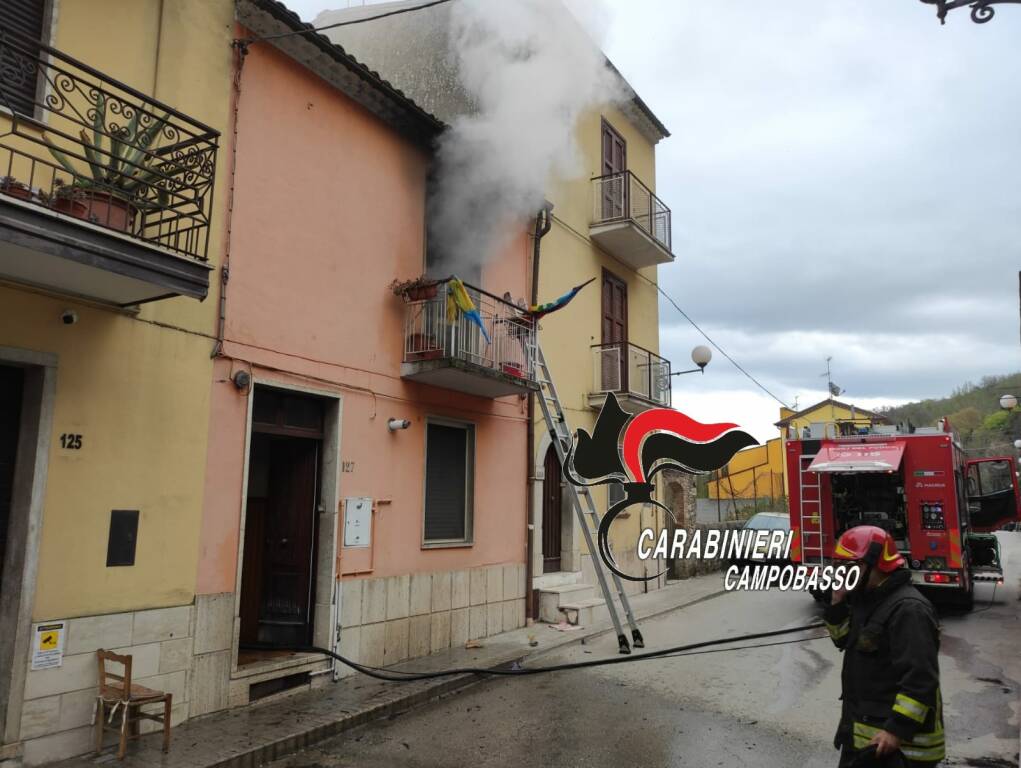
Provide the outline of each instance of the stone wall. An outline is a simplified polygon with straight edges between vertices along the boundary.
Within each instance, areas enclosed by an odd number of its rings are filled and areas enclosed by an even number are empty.
[[[93,745],[92,717],[98,692],[97,649],[102,648],[133,656],[132,682],[173,694],[172,724],[177,725],[188,718],[248,703],[248,690],[253,683],[304,670],[327,670],[330,662],[319,655],[301,655],[278,663],[234,670],[235,594],[198,595],[194,605],[76,618],[68,620],[62,664],[59,668],[28,671],[20,729],[24,765],[33,766],[89,752]],[[340,582],[340,654],[371,667],[389,665],[525,626],[525,565],[521,563],[495,565],[470,569],[379,578],[346,579]],[[328,684],[329,676],[320,674],[301,689]],[[160,727],[155,723],[141,722],[143,733]],[[339,665],[341,675],[354,674],[347,666]]]
[[[172,723],[177,724],[188,718],[189,688],[194,641],[193,606],[175,607],[70,619],[67,625],[62,666],[52,669],[28,671],[20,729],[24,764],[31,766],[88,752],[93,744],[92,718],[98,691],[98,674],[96,650],[101,648],[133,656],[132,680],[136,683],[173,694]],[[143,732],[157,727],[154,723],[142,722]]]
[[[686,559],[678,559],[670,562],[670,574],[673,579],[684,579],[724,570],[727,566],[727,562],[721,559],[713,559],[709,560],[703,559],[692,560]],[[740,529],[744,523],[739,521],[731,521],[719,523],[696,523],[687,527],[688,535],[688,541],[690,541],[696,530],[701,531],[702,540],[704,543],[707,530],[729,530]]]
[[[340,655],[370,666],[390,665],[452,647],[462,647],[467,642],[525,626],[525,565],[521,563],[488,566],[463,570],[414,574],[384,578],[350,579],[341,581],[340,636]],[[342,667],[342,674],[352,673],[348,667]]]

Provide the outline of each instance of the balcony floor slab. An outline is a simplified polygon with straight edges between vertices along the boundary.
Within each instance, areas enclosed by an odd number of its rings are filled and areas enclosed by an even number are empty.
[[[595,224],[590,227],[590,237],[602,248],[635,269],[672,263],[675,259],[671,252],[632,220],[626,219],[605,223]]]
[[[0,279],[116,306],[126,306],[174,296],[185,296],[202,299],[207,295],[211,266],[195,259],[180,256],[137,240],[76,219],[0,196]]]
[[[455,358],[440,358],[440,359],[404,362],[401,367],[401,376],[405,379],[446,389],[486,398],[495,398],[513,395],[521,395],[538,390],[538,385],[534,381]]]

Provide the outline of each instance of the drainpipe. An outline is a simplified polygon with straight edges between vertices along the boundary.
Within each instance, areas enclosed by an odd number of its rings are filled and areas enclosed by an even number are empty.
[[[537,618],[536,606],[532,595],[534,543],[534,493],[533,484],[536,480],[534,415],[535,417],[535,393],[530,391],[527,408],[527,440],[526,444],[527,460],[526,509],[526,617]],[[538,289],[541,240],[551,229],[553,204],[546,201],[543,207],[536,216],[533,243],[533,256],[529,306],[538,305]],[[536,343],[538,343],[538,326],[535,330]]]

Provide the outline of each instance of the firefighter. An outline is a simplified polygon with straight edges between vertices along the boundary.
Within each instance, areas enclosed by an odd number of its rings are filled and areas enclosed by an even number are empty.
[[[834,644],[844,652],[842,671],[842,714],[833,746],[841,750],[840,767],[882,765],[932,768],[945,757],[945,747],[938,663],[939,633],[937,618],[931,603],[911,585],[909,573],[891,535],[880,527],[864,525],[851,528],[841,535],[835,547],[835,558],[857,564],[863,571],[852,593],[835,590],[823,618]]]

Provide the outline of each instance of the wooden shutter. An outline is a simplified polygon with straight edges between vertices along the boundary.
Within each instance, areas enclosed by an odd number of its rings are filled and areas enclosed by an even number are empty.
[[[21,48],[28,49],[32,56],[39,55],[39,44],[43,37],[45,16],[45,0],[4,0],[0,5],[0,33],[10,36],[11,40]],[[37,80],[33,73],[26,73],[24,69],[9,59],[15,54],[0,47],[0,71],[6,71],[6,75],[2,81],[3,97],[16,111],[29,116],[34,116],[37,88]],[[17,57],[23,56],[19,50]],[[13,73],[22,73],[20,77]]]
[[[603,273],[602,296],[602,343],[606,344],[627,341],[627,284],[605,269]]]
[[[468,521],[471,502],[470,487],[472,471],[473,438],[471,425],[455,426],[437,423],[427,423],[426,483],[425,494],[425,529],[424,536],[426,541],[466,541],[471,537]]]
[[[607,175],[624,172],[627,168],[626,153],[626,142],[621,136],[605,119],[602,123],[602,175]]]

